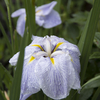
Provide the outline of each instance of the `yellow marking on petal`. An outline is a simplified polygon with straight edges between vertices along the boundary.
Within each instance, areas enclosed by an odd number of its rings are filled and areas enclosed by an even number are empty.
[[[36,57],[31,56],[31,57],[28,63],[32,62],[35,58]]]
[[[36,44],[30,46],[34,46],[39,47],[43,52],[44,50],[43,49],[40,45]]]
[[[37,11],[35,12],[37,13],[41,11],[43,10],[39,10]]]
[[[53,51],[53,52],[56,51],[59,46],[65,42],[59,42],[56,46],[54,50]]]
[[[74,62],[70,54],[69,55],[71,58],[71,62],[73,62],[74,64]]]
[[[55,63],[54,58],[50,58],[51,61],[54,66]]]
[[[73,59],[71,57],[71,61],[74,63]]]

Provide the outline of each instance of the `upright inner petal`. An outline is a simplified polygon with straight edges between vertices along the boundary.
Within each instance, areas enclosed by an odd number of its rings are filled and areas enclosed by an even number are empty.
[[[49,39],[47,37],[44,42],[44,49],[48,54],[48,55],[50,58],[52,46]]]

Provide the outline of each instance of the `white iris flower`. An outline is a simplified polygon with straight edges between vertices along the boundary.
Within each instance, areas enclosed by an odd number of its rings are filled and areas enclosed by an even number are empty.
[[[67,97],[68,96],[71,89],[80,89],[80,80],[79,76],[80,70],[80,62],[79,58],[80,54],[79,50],[77,46],[71,43],[70,43],[62,38],[61,38],[54,36],[39,37],[35,36],[34,38],[33,36],[33,40],[31,44],[25,48],[25,52],[23,69],[22,76],[21,87],[20,100],[24,100],[28,98],[31,95],[40,91],[40,89],[49,97],[53,99],[62,99]],[[9,61],[11,65],[16,65],[18,59],[19,53],[19,52],[13,56]]]
[[[35,19],[37,24],[40,26],[43,26],[45,28],[51,28],[56,26],[62,23],[61,22],[60,16],[57,11],[53,10],[54,6],[58,3],[56,1],[52,1],[51,3],[43,5],[39,7],[36,7],[35,10],[36,14],[35,12],[36,18],[37,19]],[[20,9],[12,13],[11,17],[18,17],[19,15],[19,18],[17,22],[17,27],[16,28],[18,33],[22,36],[23,36],[25,28],[26,17],[26,13],[24,8],[23,8],[21,9]]]

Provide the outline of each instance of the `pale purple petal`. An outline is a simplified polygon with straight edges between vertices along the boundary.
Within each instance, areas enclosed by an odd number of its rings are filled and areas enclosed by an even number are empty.
[[[18,10],[17,10],[11,14],[11,17],[17,17],[23,14],[25,14],[25,10],[26,9],[22,8]]]
[[[57,11],[53,10],[52,10],[49,15],[45,16],[44,17],[44,22],[43,27],[46,28],[51,28],[56,26],[60,24],[61,24],[61,20],[59,15]]]
[[[42,13],[44,16],[49,14],[57,3],[56,1],[52,1],[51,3],[47,4],[41,6],[36,8],[36,12],[38,13],[38,11],[42,11],[44,13]]]
[[[36,74],[39,80],[38,80],[40,84],[40,86],[44,93],[51,98],[56,99],[60,99],[64,98],[69,95],[69,92],[73,85],[75,81],[75,69],[74,69],[72,64],[70,60],[70,56],[61,55],[59,56],[54,57],[55,61],[55,64],[53,65],[50,60],[49,58],[42,58],[39,60],[40,64],[39,62],[36,68]]]
[[[43,17],[37,16],[36,17],[36,22],[39,26],[43,26],[44,22],[45,21],[41,18]]]
[[[26,18],[26,14],[22,14],[18,19],[17,24],[17,28],[16,26],[17,31],[19,34],[20,35],[23,37],[25,29]]]
[[[40,48],[39,48],[35,46],[34,47],[30,45],[29,47],[28,45],[25,49],[24,61],[25,59],[24,64],[25,66],[27,62],[27,59],[33,55],[33,53],[40,51]],[[12,66],[16,66],[18,60],[19,54],[20,52],[16,53],[9,61],[9,62]]]
[[[80,80],[79,73],[75,72],[75,81],[72,87],[72,89],[78,89],[76,90],[81,89],[80,82]]]
[[[25,100],[26,99],[31,95],[38,92],[39,90],[40,92],[40,87],[38,83],[38,80],[35,74],[35,70],[33,69],[35,69],[35,65],[37,62],[36,58],[35,60],[34,60],[31,62],[25,67],[24,67],[22,75],[21,88],[20,100]]]
[[[43,37],[35,36],[33,34],[31,40],[35,40],[34,41],[36,40],[41,41],[39,40],[43,39]]]
[[[17,63],[19,55],[19,52],[15,54],[9,61],[9,63],[13,66],[15,66]]]
[[[72,52],[74,51],[69,51],[70,57],[71,55],[72,63],[77,72],[80,73],[80,59],[78,58],[80,58],[78,54],[79,53]]]

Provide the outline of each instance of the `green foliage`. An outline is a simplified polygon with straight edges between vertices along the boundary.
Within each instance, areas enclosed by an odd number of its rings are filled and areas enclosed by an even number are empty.
[[[99,49],[100,49],[100,32],[97,32],[95,33],[94,42]]]
[[[0,89],[0,99],[2,100],[6,100],[5,96],[4,95]]]
[[[0,64],[0,100],[5,100],[4,91],[7,91],[8,95],[10,94],[10,100],[17,100],[19,99],[20,89],[21,78],[23,66],[23,62],[24,50],[25,45],[28,45],[31,41],[31,35],[43,36],[48,35],[54,35],[65,38],[66,40],[78,45],[79,48],[81,53],[81,74],[82,88],[79,95],[78,94],[77,96],[78,92],[74,90],[71,90],[70,95],[66,98],[62,100],[96,100],[100,92],[100,40],[100,17],[99,19],[100,13],[100,0],[55,0],[58,2],[54,9],[57,10],[60,15],[62,20],[62,24],[51,29],[45,29],[35,24],[35,6],[39,6],[51,2],[51,0],[5,0],[5,2],[2,0],[0,2],[0,32],[3,34],[0,34],[0,62],[2,62],[2,64]],[[20,8],[26,8],[26,12],[27,16],[26,17],[26,30],[25,34],[23,38],[19,36],[15,28],[16,28],[17,18],[15,19],[11,19],[11,13]],[[14,67],[9,66],[9,58],[15,53],[19,51],[20,49],[20,54],[16,69],[16,72],[14,68]],[[53,100],[45,95],[44,95],[42,91],[40,91],[40,92],[29,97],[27,100]],[[10,89],[11,84],[13,85],[12,86],[11,91],[9,91]],[[12,80],[13,80],[13,84],[12,84]],[[13,79],[12,76],[11,75],[13,75]]]
[[[4,66],[0,63],[0,78],[1,82],[5,84],[7,89],[10,89],[10,87],[12,83],[12,77],[9,72],[9,71],[6,70]],[[0,85],[0,87],[1,87],[1,86]]]
[[[24,49],[26,44],[25,40],[26,42],[26,31],[22,40],[21,46],[20,53],[17,64],[15,74],[13,81],[12,88],[11,89],[10,100],[19,100],[20,94],[21,78],[22,76],[23,63],[24,53]]]

